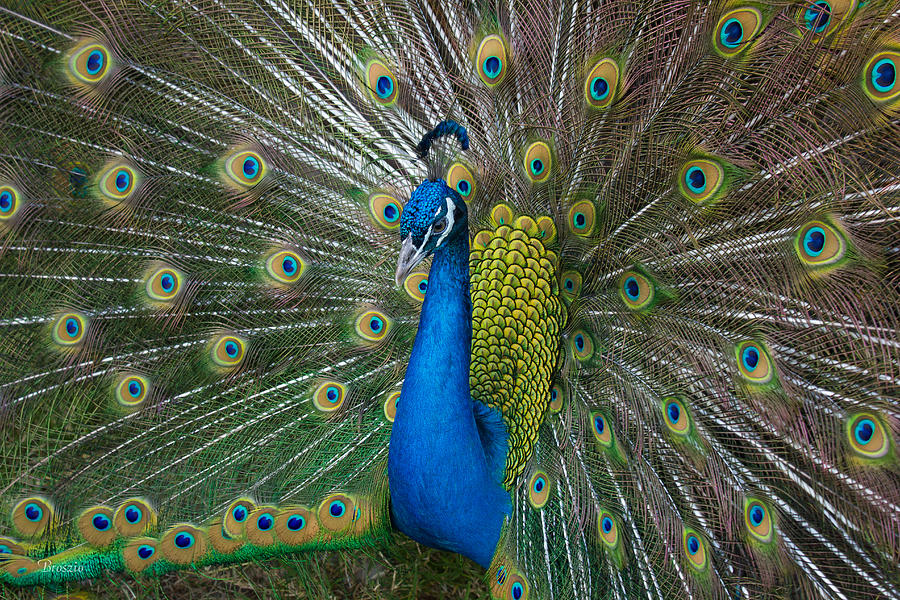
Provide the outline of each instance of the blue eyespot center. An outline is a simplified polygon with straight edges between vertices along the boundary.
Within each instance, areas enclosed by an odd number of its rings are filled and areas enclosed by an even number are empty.
[[[160,281],[162,289],[167,292],[171,292],[173,290],[175,285],[175,281],[173,276],[169,274],[166,274],[162,276]]]
[[[468,182],[464,180],[460,180],[457,184],[457,191],[463,196],[468,196],[471,190],[471,186]]]
[[[688,169],[685,177],[685,181],[691,192],[699,194],[706,190],[706,177],[703,171],[700,167],[695,166]]]
[[[287,523],[288,529],[292,531],[298,531],[302,529],[305,525],[305,519],[299,515],[295,515],[290,517]]]
[[[639,300],[640,294],[640,290],[639,285],[635,277],[631,276],[633,277],[628,277],[624,283],[624,290],[626,295],[630,300],[635,301]]]
[[[249,179],[253,179],[257,174],[259,170],[259,162],[255,158],[251,157],[246,157],[243,163],[242,168],[244,175]]]
[[[392,223],[396,221],[400,217],[400,212],[397,205],[393,203],[389,203],[384,207],[383,214],[386,221]]]
[[[139,557],[145,560],[150,558],[155,552],[155,550],[152,546],[146,545],[140,545],[137,551]]]
[[[814,257],[820,255],[824,248],[826,238],[824,230],[820,227],[813,227],[804,235],[804,246],[808,254]]]
[[[86,63],[87,72],[91,75],[95,75],[102,69],[104,62],[104,54],[98,49],[94,49],[89,54]]]
[[[723,45],[729,48],[736,48],[743,40],[743,27],[739,20],[732,18],[727,21],[723,26],[720,35],[720,39]]]
[[[577,334],[574,341],[576,347],[579,352],[583,351],[585,343],[582,334]]]
[[[134,524],[140,521],[142,516],[142,511],[134,505],[127,507],[125,513],[125,517],[128,522]]]
[[[106,516],[101,514],[98,514],[93,517],[92,521],[93,527],[99,531],[104,531],[108,530],[111,524],[110,520]]]
[[[0,544],[0,554],[12,554],[12,550],[8,546]]]
[[[671,423],[676,424],[678,423],[680,416],[680,409],[677,403],[673,402],[670,402],[667,407],[667,414]]]
[[[613,527],[613,523],[610,517],[603,517],[602,522],[602,528],[605,533],[610,533]]]
[[[257,522],[257,526],[259,530],[264,531],[270,530],[274,523],[273,517],[268,513],[264,513],[258,517]]]
[[[121,170],[116,173],[115,186],[118,192],[122,192],[126,191],[129,185],[130,181],[130,175],[126,170]]]
[[[808,29],[812,30],[818,33],[824,30],[829,24],[831,17],[831,8],[828,2],[824,1],[817,2],[805,11],[804,19]]]
[[[605,429],[605,423],[603,417],[598,415],[594,419],[594,426],[597,433],[602,435]]]
[[[583,229],[586,225],[587,221],[585,214],[581,212],[577,212],[574,216],[574,223],[575,227],[579,229]]]
[[[386,100],[392,93],[394,88],[394,84],[391,78],[385,74],[378,77],[376,84],[376,92],[379,97]]]
[[[296,271],[297,267],[296,262],[293,258],[287,257],[286,256],[282,262],[282,267],[285,274],[289,276],[293,275]]]
[[[237,506],[233,509],[232,514],[233,518],[238,522],[242,522],[246,519],[247,515],[247,509],[243,506]]]
[[[12,205],[12,197],[11,193],[7,191],[3,191],[0,195],[0,211],[7,212],[11,209]]]
[[[754,505],[750,511],[750,521],[754,526],[758,526],[762,523],[765,513],[762,507],[758,505]]]
[[[511,587],[511,594],[514,600],[519,600],[523,597],[524,593],[524,589],[521,583],[515,582]]]
[[[65,327],[67,332],[71,337],[75,337],[78,333],[80,328],[78,322],[75,318],[70,317],[66,321]]]
[[[566,290],[572,291],[574,288],[574,283],[572,279],[568,278],[564,281],[564,286]]]
[[[541,493],[545,486],[546,485],[544,479],[541,477],[539,477],[535,480],[533,488],[535,493]]]
[[[751,372],[756,369],[759,361],[759,352],[755,346],[749,346],[742,351],[742,361],[745,368]]]
[[[37,522],[42,518],[43,514],[43,510],[36,503],[30,503],[26,505],[24,513],[27,519],[32,522]]]
[[[872,420],[868,419],[862,419],[857,424],[854,431],[857,442],[863,445],[867,445],[871,440],[875,431],[875,426]]]
[[[339,500],[335,500],[330,504],[329,508],[329,512],[333,517],[338,518],[344,515],[346,508],[344,503]]]
[[[556,388],[553,388],[551,391],[551,401],[555,401],[556,400],[558,396],[558,392]]]
[[[128,392],[131,397],[136,398],[139,396],[142,390],[139,382],[132,380],[128,385]]]
[[[483,64],[483,69],[486,76],[491,79],[496,78],[500,73],[502,66],[502,62],[498,56],[491,56],[486,58]]]
[[[235,358],[238,353],[238,347],[236,343],[230,341],[225,344],[225,351],[227,355],[231,358]]]
[[[377,317],[373,317],[370,321],[370,329],[375,333],[379,332],[382,328],[383,324],[381,319]]]
[[[691,555],[695,555],[699,551],[700,545],[698,538],[693,535],[688,536],[687,544],[688,550]]]
[[[185,549],[189,548],[194,545],[195,540],[193,536],[189,533],[185,532],[180,532],[175,538],[174,542],[177,547],[181,549]]]
[[[531,161],[531,169],[533,174],[537,176],[541,174],[544,170],[544,165],[541,159],[536,158]]]
[[[418,289],[422,294],[426,293],[427,289],[428,281],[427,279],[424,279],[420,281],[418,285]]]
[[[609,95],[610,88],[607,80],[602,77],[595,77],[592,81],[590,86],[591,96],[595,101],[601,101]]]
[[[326,397],[329,402],[334,403],[339,399],[340,394],[339,390],[335,387],[332,386],[327,388],[326,393]]]
[[[880,92],[887,92],[892,89],[896,81],[896,66],[893,60],[886,58],[877,62],[872,71],[872,83],[876,90]]]

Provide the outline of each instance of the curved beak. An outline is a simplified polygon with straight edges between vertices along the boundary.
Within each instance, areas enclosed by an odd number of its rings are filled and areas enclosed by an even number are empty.
[[[411,271],[425,258],[426,254],[422,249],[415,247],[411,234],[403,240],[398,259],[397,268],[395,274],[395,281],[397,286],[401,286]]]

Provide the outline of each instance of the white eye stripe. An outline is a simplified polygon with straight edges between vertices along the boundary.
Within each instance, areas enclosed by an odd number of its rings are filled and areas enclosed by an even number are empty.
[[[454,207],[451,199],[449,197],[445,199],[447,212],[445,217],[447,220],[447,225],[441,234],[436,243],[435,247],[439,247],[452,230],[455,222],[454,215]],[[433,226],[429,230],[429,235],[425,238],[430,237]]]
[[[429,227],[425,235],[422,243],[419,247],[420,250],[425,248],[427,246],[429,241],[432,234],[432,227]]]
[[[435,249],[442,243],[452,230],[455,222],[454,207],[451,197],[445,198],[446,204],[447,214],[445,217],[447,220],[447,225],[440,235],[435,245]],[[434,223],[427,230],[421,245],[418,247],[421,249],[425,248],[427,245],[434,232]],[[439,214],[441,209],[439,207],[435,213],[435,217]]]

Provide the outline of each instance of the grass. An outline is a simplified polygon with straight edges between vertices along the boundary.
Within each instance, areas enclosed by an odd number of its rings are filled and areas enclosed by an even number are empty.
[[[172,574],[157,579],[133,577],[129,575],[110,573],[106,578],[92,580],[67,591],[88,593],[87,598],[106,599],[149,600],[178,599],[195,600],[332,599],[336,600],[409,599],[489,599],[490,595],[483,579],[485,573],[479,565],[461,556],[424,547],[398,534],[395,545],[389,549],[354,555],[337,552],[304,553],[286,559],[222,567],[212,567]],[[51,599],[57,595],[46,590],[23,590],[6,588],[1,590],[3,598],[13,600]]]

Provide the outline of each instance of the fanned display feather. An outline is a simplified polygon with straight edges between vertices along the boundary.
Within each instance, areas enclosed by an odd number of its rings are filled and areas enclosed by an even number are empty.
[[[0,586],[73,594],[88,580],[123,571],[140,582],[176,571],[333,549],[353,554],[389,547],[403,533],[422,543],[471,557],[485,569],[483,588],[497,599],[900,598],[900,77],[900,3],[883,1],[596,0],[561,2],[289,0],[3,1],[0,13]]]

